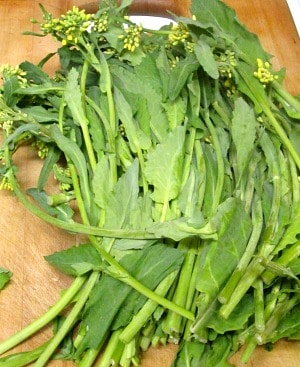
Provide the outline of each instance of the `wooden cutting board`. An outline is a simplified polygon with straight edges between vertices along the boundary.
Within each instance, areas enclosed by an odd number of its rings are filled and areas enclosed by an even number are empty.
[[[0,295],[0,340],[5,339],[43,313],[56,301],[60,290],[70,285],[70,279],[63,276],[52,268],[43,260],[44,256],[79,242],[80,238],[67,234],[39,221],[27,212],[12,195],[2,191],[0,195],[0,266],[10,269],[14,274],[11,284]],[[286,87],[292,94],[300,94],[300,80],[298,72],[300,56],[300,42],[286,4],[284,0],[226,0],[227,4],[235,8],[240,19],[252,31],[258,34],[265,49],[274,55],[273,64],[276,69],[285,66],[287,70]],[[48,38],[35,38],[20,35],[22,31],[37,29],[30,23],[29,18],[41,19],[41,13],[38,4],[41,0],[0,0],[0,64],[7,63],[15,65],[25,60],[37,62],[49,52],[56,50],[57,44]],[[265,367],[272,365],[276,367],[291,367],[300,366],[300,343],[281,341],[271,353],[259,347],[255,352],[248,366]],[[32,151],[23,148],[18,155],[18,159],[23,161],[20,176],[25,187],[34,186],[39,163]],[[177,346],[172,345],[167,347],[152,349],[144,355],[142,367],[169,367]],[[74,3],[81,4],[85,1],[59,0],[51,0],[51,2],[43,1],[49,11],[56,15],[62,13]],[[33,347],[50,335],[51,331],[47,327],[35,339],[15,349],[21,351]],[[73,363],[53,361],[50,366],[61,367],[71,367]],[[47,66],[47,71],[52,72],[56,69],[57,59]],[[240,366],[237,355],[233,360]]]

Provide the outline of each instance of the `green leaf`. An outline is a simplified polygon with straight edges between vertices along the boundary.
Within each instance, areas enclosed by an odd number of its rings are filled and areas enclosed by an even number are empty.
[[[131,107],[124,97],[120,90],[119,91],[115,86],[114,90],[114,94],[116,107],[116,110],[122,124],[123,124],[132,152],[136,153],[142,150],[146,150],[150,148],[151,144],[151,139],[139,128],[138,124],[133,117],[133,113]]]
[[[254,312],[254,300],[252,295],[246,294],[242,299],[237,306],[230,315],[229,318],[225,319],[221,316],[219,314],[218,310],[215,310],[207,325],[208,327],[213,329],[219,334],[223,334],[235,330],[243,330],[246,326],[250,317]]]
[[[209,243],[201,254],[201,265],[198,273],[197,288],[200,292],[204,292],[210,299],[214,299],[222,287],[237,265],[246,247],[252,227],[249,215],[245,213],[244,204],[240,199],[229,198],[221,204],[218,209],[218,214],[221,225],[218,235],[218,239]],[[239,226],[235,225],[239,222]]]
[[[233,114],[231,132],[232,130],[232,138],[236,148],[237,170],[237,179],[239,179],[248,165],[249,161],[251,158],[251,154],[255,146],[254,144],[256,135],[257,121],[253,110],[242,98],[238,98],[235,102],[234,107]]]
[[[177,126],[171,133],[170,132],[162,143],[157,145],[155,149],[148,155],[148,159],[145,163],[145,171],[144,171],[147,181],[154,186],[154,191],[152,196],[153,200],[159,203],[164,203],[177,197],[181,187],[181,178],[184,153],[184,148],[186,128],[183,126]]]
[[[199,63],[203,68],[204,70],[211,78],[216,79],[219,77],[218,66],[215,60],[214,55],[211,48],[204,40],[200,38],[197,42],[194,47],[194,51],[196,56]]]
[[[88,328],[88,333],[85,334],[79,346],[77,353],[79,355],[87,349],[96,348],[104,341],[107,333],[111,328],[114,322],[114,328],[127,324],[136,312],[145,302],[147,298],[139,296],[140,294],[122,282],[118,280],[115,273],[113,278],[104,274],[94,288],[86,305],[83,316],[82,328]],[[163,244],[158,244],[141,251],[135,251],[125,256],[120,260],[120,264],[134,277],[151,289],[155,289],[161,280],[169,274],[181,266],[183,259],[183,253],[176,249],[168,248]]]
[[[155,289],[164,278],[181,267],[184,257],[183,252],[177,249],[167,247],[165,244],[158,243],[141,251],[140,260],[136,264],[134,268],[134,276],[150,289]],[[135,291],[132,291],[123,304],[113,324],[113,329],[117,329],[128,324],[132,318],[141,308],[147,299]],[[126,255],[122,260],[122,264],[127,269],[130,265],[133,255]]]
[[[232,367],[228,360],[231,355],[232,351],[231,350],[232,344],[230,336],[218,335],[214,341],[212,342],[203,355],[203,359],[201,362],[200,366],[211,367]]]
[[[279,323],[275,331],[270,336],[268,340],[274,343],[283,338],[288,338],[294,334],[295,334],[299,333],[300,329],[300,306],[299,304],[294,307],[293,307],[291,311],[286,314],[281,318]]]
[[[27,114],[32,118],[39,123],[56,122],[58,122],[58,111],[54,109],[48,109],[42,106],[31,106],[33,107],[28,107],[22,108],[22,112],[23,112]]]
[[[88,122],[82,106],[82,97],[78,81],[79,73],[74,67],[69,72],[65,89],[65,94],[64,94],[67,104],[71,111],[74,121],[78,125],[83,125],[88,124]]]
[[[61,251],[44,257],[50,264],[54,266],[61,271],[66,274],[76,276],[80,276],[92,270],[98,270],[102,268],[102,261],[101,257],[95,248],[90,244],[82,244],[77,246],[73,246],[66,250]]]
[[[184,121],[186,116],[187,108],[187,102],[186,98],[178,97],[174,100],[163,103],[163,106],[166,111],[169,123],[169,127],[171,131],[172,130],[177,126],[181,125]]]
[[[276,248],[276,252],[282,251],[286,246],[291,245],[295,243],[299,240],[300,226],[300,203],[298,202],[293,206],[290,218],[290,222],[285,231],[284,234]]]
[[[71,160],[76,168],[80,181],[80,185],[83,198],[85,204],[89,212],[91,205],[90,189],[87,172],[87,167],[86,160],[83,153],[77,144],[70,139],[69,139],[62,134],[59,129],[56,125],[51,125],[51,127],[49,128],[51,136],[61,151],[65,154],[67,158]]]
[[[114,185],[113,190],[107,193],[106,204],[104,208],[106,214],[105,217],[105,228],[123,228],[127,227],[130,221],[130,216],[132,211],[136,209],[138,203],[139,185],[139,165],[138,160],[135,160],[131,166],[127,170],[119,179],[115,186]]]
[[[197,217],[197,226],[193,226],[193,217],[190,223],[188,218],[181,217],[173,220],[161,222],[156,222],[152,225],[147,228],[148,233],[154,233],[156,237],[161,237],[173,239],[175,241],[179,241],[189,237],[196,236],[203,239],[217,239],[218,220],[216,222],[214,217],[210,222],[204,222],[203,218]]]
[[[3,96],[5,100],[5,103],[10,107],[14,107],[16,104],[18,100],[18,98],[15,94],[17,90],[18,91],[20,87],[18,77],[13,75],[7,80],[3,83]]]
[[[175,100],[179,95],[193,72],[197,70],[199,66],[198,60],[196,58],[192,53],[185,58],[177,63],[175,68],[171,69],[169,77],[168,90],[168,96],[170,100]]]
[[[240,57],[244,57],[249,60],[255,65],[257,57],[267,61],[270,57],[263,49],[257,36],[246,29],[244,25],[242,25],[238,19],[234,10],[222,1],[218,0],[211,0],[208,2],[204,0],[192,0],[191,5],[191,12],[197,19],[189,22],[194,26],[199,27],[199,30],[207,29],[212,30],[215,38],[223,38],[227,43],[231,43],[238,52]]]
[[[107,207],[109,198],[109,194],[113,189],[113,185],[109,178],[111,177],[108,157],[104,154],[100,159],[95,169],[92,181],[92,185],[94,196],[94,201],[99,207],[103,209]]]
[[[39,191],[43,191],[49,177],[52,172],[53,168],[53,167],[58,161],[60,157],[61,152],[52,145],[50,145],[48,149],[48,152],[43,164],[42,169],[41,169],[38,181],[37,188]]]
[[[172,364],[171,367],[187,367],[187,362],[189,367],[199,367],[201,362],[202,356],[205,350],[206,346],[205,344],[195,340],[190,341],[184,340],[185,341],[181,342],[179,350],[177,351],[176,358]]]
[[[10,280],[12,276],[12,273],[8,270],[0,267],[0,290],[4,289],[4,288],[6,285]]]
[[[27,79],[35,84],[43,84],[48,83],[50,82],[50,78],[48,74],[41,69],[42,68],[32,63],[25,61],[20,64],[20,68],[24,71],[26,72],[26,77]]]

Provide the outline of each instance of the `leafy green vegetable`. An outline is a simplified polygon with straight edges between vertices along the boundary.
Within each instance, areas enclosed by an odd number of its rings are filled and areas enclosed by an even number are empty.
[[[93,366],[101,354],[100,367],[139,365],[141,352],[149,347],[174,342],[180,345],[172,366],[228,367],[231,355],[244,345],[241,361],[247,363],[256,345],[276,342],[281,338],[299,339],[299,269],[300,241],[299,210],[300,206],[299,99],[289,94],[283,87],[283,72],[272,71],[270,56],[262,47],[257,37],[244,28],[232,10],[220,0],[193,0],[191,6],[192,19],[173,15],[177,23],[153,31],[133,23],[127,16],[131,0],[120,2],[101,2],[97,14],[87,14],[75,7],[56,20],[41,4],[43,21],[40,25],[42,36],[51,35],[62,44],[57,52],[61,61],[61,68],[52,78],[41,69],[53,54],[47,55],[37,66],[26,61],[17,68],[2,67],[3,85],[0,90],[0,124],[3,134],[0,156],[1,189],[10,189],[27,209],[47,222],[84,237],[83,243],[45,257],[48,263],[74,278],[73,283],[47,312],[15,335],[0,343],[0,355],[32,336],[50,322],[54,322],[54,336],[32,351],[1,357],[0,366],[23,366],[34,361],[36,367],[44,367],[51,358],[72,360],[81,367]],[[22,162],[14,156],[20,147],[29,143],[42,159],[36,185],[24,193],[18,169]],[[0,274],[0,289],[6,284],[12,274],[3,270]]]

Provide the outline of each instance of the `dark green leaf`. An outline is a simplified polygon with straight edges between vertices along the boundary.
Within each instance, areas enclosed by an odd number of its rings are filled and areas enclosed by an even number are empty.
[[[193,72],[197,70],[199,66],[198,60],[196,58],[192,53],[188,57],[178,62],[175,68],[171,70],[169,77],[168,92],[168,96],[170,100],[175,100],[179,95]]]
[[[237,50],[242,58],[244,57],[251,61],[255,65],[257,57],[267,61],[270,57],[263,49],[257,36],[249,31],[241,24],[236,15],[235,11],[222,1],[218,0],[212,0],[208,3],[204,0],[193,0],[191,4],[191,13],[197,18],[189,23],[201,29],[213,30],[215,38],[223,38],[228,43],[233,45]]]
[[[58,113],[59,112],[54,109],[48,109],[44,107],[40,106],[34,106],[30,107],[24,108],[21,111],[27,114],[32,118],[39,123],[56,122],[58,122]]]
[[[129,322],[132,317],[136,312],[146,301],[145,297],[141,297],[137,292],[116,278],[111,277],[104,274],[94,288],[85,309],[83,316],[83,324],[88,328],[88,332],[83,338],[77,352],[79,356],[85,349],[96,348],[101,344],[110,328],[113,323],[116,328]],[[183,260],[183,253],[176,249],[168,248],[164,245],[158,244],[141,251],[136,251],[123,257],[120,263],[129,273],[149,288],[154,289],[164,277],[179,268]]]
[[[50,175],[52,173],[53,167],[58,161],[60,157],[60,151],[57,149],[52,145],[50,146],[49,146],[47,155],[43,163],[42,169],[41,169],[38,181],[37,187],[39,191],[43,191]]]
[[[237,168],[238,175],[238,179],[240,178],[245,169],[248,165],[248,163],[251,158],[251,154],[254,148],[254,143],[256,135],[257,124],[256,117],[253,110],[242,98],[238,98],[235,102],[232,121],[232,138],[236,148]]]
[[[76,276],[80,276],[92,270],[97,270],[101,269],[102,265],[102,261],[101,257],[95,248],[90,244],[82,244],[77,246],[73,246],[70,248],[44,257],[50,264],[54,266],[61,271],[66,274]]]
[[[246,295],[242,299],[238,305],[233,311],[230,315],[229,318],[225,319],[219,315],[218,310],[214,311],[214,312],[207,325],[209,327],[215,330],[219,334],[223,334],[228,331],[239,330],[243,330],[247,325],[249,318],[254,312],[254,300],[252,295]]]
[[[214,79],[218,79],[219,75],[217,63],[216,62],[211,48],[205,41],[200,38],[197,42],[194,47],[195,54],[199,63],[203,68],[206,73],[212,78]]]
[[[202,251],[201,256],[201,263],[198,274],[197,289],[202,292],[208,295],[209,299],[214,299],[220,290],[237,265],[246,247],[251,229],[251,218],[245,213],[244,204],[240,199],[229,198],[218,207],[218,214],[221,225],[218,235],[218,240],[212,241],[207,245],[206,250]]]
[[[189,367],[196,367],[203,366],[199,363],[201,363],[202,356],[205,350],[206,346],[205,344],[198,341],[183,341],[180,345],[180,347],[176,355],[176,358],[172,364],[171,367],[187,367],[187,362]]]
[[[67,158],[71,160],[76,168],[79,176],[81,187],[83,199],[89,213],[91,206],[90,188],[88,180],[86,160],[83,153],[80,149],[78,145],[70,139],[69,139],[62,134],[59,129],[56,125],[52,125],[49,130],[50,130],[51,136],[54,140],[61,151],[65,154]]]

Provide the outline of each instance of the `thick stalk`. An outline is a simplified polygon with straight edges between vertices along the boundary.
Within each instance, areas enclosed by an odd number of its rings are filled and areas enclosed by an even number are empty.
[[[223,304],[227,303],[234,292],[237,285],[240,280],[245,273],[248,266],[256,250],[261,234],[263,226],[263,221],[262,204],[260,199],[256,196],[253,203],[252,214],[252,218],[253,228],[246,248],[244,253],[239,262],[236,268],[220,293],[218,297],[219,301]]]
[[[264,294],[263,283],[261,279],[259,279],[255,281],[254,286],[254,293],[255,311],[255,315],[254,313],[255,319],[255,326],[258,333],[264,332],[265,328],[265,319],[264,310],[265,306],[264,301]]]
[[[92,170],[94,171],[96,167],[97,163],[89,131],[88,122],[87,118],[85,118],[85,121],[80,121],[80,125],[82,130],[84,140],[86,147],[89,160]],[[81,100],[82,106],[84,113],[86,112],[85,109],[85,97],[86,92],[85,87],[86,89],[86,83],[87,75],[89,67],[89,63],[88,59],[85,59],[83,63],[83,64],[80,81]]]
[[[53,306],[44,314],[40,317],[24,328],[11,337],[0,344],[0,354],[2,354],[24,341],[48,324],[64,310],[72,301],[75,296],[82,287],[86,281],[86,276],[76,277],[72,284],[63,294],[57,303]]]
[[[187,297],[189,290],[189,286],[193,272],[194,265],[196,256],[195,250],[191,248],[186,254],[184,262],[181,269],[179,279],[176,288],[175,293],[172,299],[174,303],[186,308]],[[173,339],[173,340],[178,342],[182,331],[182,317],[176,313],[172,312],[168,312],[167,316],[164,320],[162,324],[163,331]]]
[[[121,349],[122,350],[124,349],[124,345],[119,345],[122,344],[119,337],[122,332],[122,329],[117,329],[119,330],[116,330],[110,335],[109,340],[106,346],[103,354],[100,361],[97,365],[97,367],[109,367],[113,365],[118,365],[119,360],[115,360],[114,361],[113,356],[117,349]]]
[[[51,340],[47,346],[47,347],[40,356],[36,362],[34,366],[37,367],[41,367],[45,366],[50,358],[66,335],[70,330],[75,323],[79,314],[84,306],[90,294],[90,293],[99,277],[99,272],[93,272],[89,277],[84,288],[81,293],[78,299],[61,327]]]
[[[120,334],[120,340],[125,344],[130,342],[138,333],[146,323],[156,309],[158,305],[157,303],[150,299],[144,304],[144,305],[138,313],[134,316],[132,320],[124,329]],[[177,271],[170,274],[159,284],[155,290],[157,294],[164,297],[167,293],[174,281],[177,275]]]
[[[14,354],[4,357],[0,359],[0,366],[3,367],[21,367],[26,366],[33,362],[38,358],[48,345],[49,341],[48,341],[43,344],[32,350],[26,352],[22,352]]]
[[[268,118],[271,125],[274,129],[278,137],[284,145],[291,155],[295,162],[298,168],[300,169],[300,157],[297,151],[288,137],[286,133],[282,127],[273,114],[269,105],[269,101],[266,95],[257,90],[252,82],[251,78],[254,76],[248,75],[248,71],[247,71],[240,67],[239,72],[241,76],[244,80],[252,94],[255,96],[263,111]],[[282,92],[282,89],[278,87],[278,91]],[[276,82],[274,85],[276,86]]]

